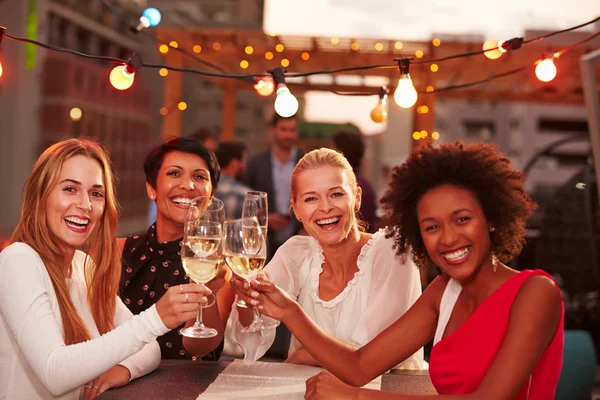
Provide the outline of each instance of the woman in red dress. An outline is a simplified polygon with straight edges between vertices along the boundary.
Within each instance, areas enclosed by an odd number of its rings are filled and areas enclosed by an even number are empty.
[[[433,261],[441,273],[428,287],[420,298],[401,318],[359,350],[326,334],[283,292],[265,278],[253,281],[251,290],[237,290],[247,294],[246,299],[261,308],[261,312],[282,321],[315,359],[329,371],[307,380],[306,399],[397,399],[430,398],[368,390],[359,388],[400,362],[434,338],[430,362],[430,375],[435,388],[442,397],[450,399],[497,399],[544,400],[553,398],[560,374],[563,346],[563,306],[559,289],[551,278],[541,270],[518,272],[503,264],[519,253],[524,242],[525,222],[536,206],[524,190],[521,174],[511,168],[509,160],[492,145],[454,143],[418,150],[401,166],[396,167],[388,190],[382,201],[388,215],[388,222],[400,256],[410,255],[422,265]],[[233,283],[236,288],[244,285]]]

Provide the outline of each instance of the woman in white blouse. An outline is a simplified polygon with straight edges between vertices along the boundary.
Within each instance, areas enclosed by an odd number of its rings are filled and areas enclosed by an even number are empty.
[[[38,159],[30,176],[26,182],[20,220],[12,236],[12,244],[0,253],[0,398],[15,399],[92,399],[109,388],[121,386],[155,369],[160,361],[160,351],[155,339],[183,322],[194,318],[200,304],[204,304],[210,291],[201,285],[180,285],[169,290],[157,304],[135,318],[117,296],[121,268],[116,240],[117,208],[113,178],[109,157],[99,144],[90,140],[70,139],[51,146]],[[88,255],[76,250],[86,244]]]
[[[418,270],[412,261],[403,262],[396,256],[392,239],[387,239],[383,229],[372,235],[361,231],[359,218],[355,217],[361,205],[361,190],[351,167],[345,158],[334,150],[322,148],[308,153],[299,161],[293,172],[291,182],[291,208],[310,236],[294,236],[280,247],[272,260],[264,269],[270,280],[290,294],[316,323],[328,333],[357,347],[362,347],[406,312],[422,293]],[[243,348],[246,361],[252,361],[261,357],[274,342],[275,328],[264,330],[259,340],[251,334],[241,333],[241,329],[252,321],[251,310],[233,307],[230,323],[233,338]],[[319,365],[296,339],[292,337],[287,362],[310,365]],[[250,302],[248,284],[236,277],[231,282],[237,295]],[[420,369],[424,360],[421,349],[398,368]]]

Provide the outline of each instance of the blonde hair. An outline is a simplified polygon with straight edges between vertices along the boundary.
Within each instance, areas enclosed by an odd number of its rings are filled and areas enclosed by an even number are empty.
[[[32,172],[25,183],[20,219],[10,241],[27,243],[38,253],[45,265],[56,293],[62,319],[64,341],[68,345],[83,342],[91,338],[86,326],[78,314],[70,298],[66,279],[72,274],[70,263],[66,270],[59,239],[47,228],[46,203],[51,191],[58,182],[60,172],[65,161],[77,155],[82,155],[99,162],[102,168],[105,188],[105,208],[99,222],[90,235],[87,253],[91,261],[86,256],[85,269],[85,277],[88,290],[88,301],[96,325],[101,335],[114,328],[114,318],[119,282],[121,274],[120,257],[116,241],[116,233],[118,214],[118,205],[116,199],[114,175],[108,153],[99,143],[88,139],[69,139],[57,143],[46,149],[36,162]]]

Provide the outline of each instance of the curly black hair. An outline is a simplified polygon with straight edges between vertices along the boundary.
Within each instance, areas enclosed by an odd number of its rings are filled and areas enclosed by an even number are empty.
[[[512,168],[510,160],[492,144],[480,143],[463,144],[459,142],[440,145],[437,149],[429,146],[414,151],[402,165],[395,167],[388,188],[381,201],[386,216],[387,224],[391,229],[388,233],[388,237],[393,237],[398,255],[406,255],[410,253],[419,265],[426,265],[430,260],[423,242],[418,221],[417,206],[423,195],[430,190],[443,185],[450,184],[470,190],[476,197],[488,222],[495,229],[491,236],[491,251],[502,262],[507,262],[520,253],[525,242],[524,238],[526,221],[537,207],[535,203],[524,190],[522,174]]]

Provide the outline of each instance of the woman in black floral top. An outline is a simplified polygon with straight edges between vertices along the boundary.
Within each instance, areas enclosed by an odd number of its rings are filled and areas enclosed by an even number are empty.
[[[190,201],[197,196],[209,196],[215,193],[220,175],[220,168],[214,154],[205,148],[199,140],[191,138],[175,138],[153,149],[148,155],[144,164],[147,192],[150,199],[157,203],[157,219],[145,235],[135,236],[118,240],[122,249],[123,267],[120,291],[121,299],[134,314],[139,314],[160,299],[170,286],[178,285],[189,282],[181,265],[180,250],[184,223]],[[158,338],[163,359],[190,358],[194,356],[212,360],[218,359],[223,347],[223,333],[229,311],[231,301],[218,298],[222,295],[229,295],[224,291],[216,292],[223,286],[225,270],[207,285],[216,295],[216,300],[214,305],[203,310],[203,319],[206,325],[217,329],[219,333],[216,337],[207,339],[195,339],[184,337],[178,334],[179,327]],[[187,327],[195,321],[188,321]]]

